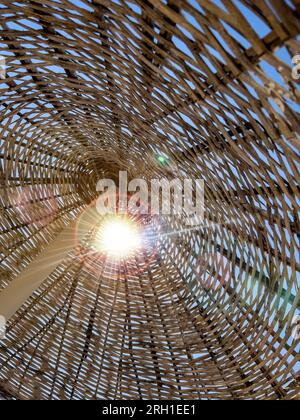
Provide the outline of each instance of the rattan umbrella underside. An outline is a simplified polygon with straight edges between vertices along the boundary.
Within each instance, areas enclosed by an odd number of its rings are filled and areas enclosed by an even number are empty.
[[[295,399],[299,397],[299,341],[293,332],[293,323],[299,314],[299,133],[299,81],[294,76],[292,58],[299,53],[300,11],[298,1],[131,0],[31,1],[0,0],[0,48],[6,60],[7,72],[0,84],[0,183],[0,295],[37,257],[96,197],[96,181],[104,177],[117,179],[119,171],[127,170],[132,178],[181,177],[203,179],[205,183],[205,224],[196,230],[183,230],[180,221],[166,218],[162,221],[172,233],[160,240],[154,253],[115,266],[89,251],[96,231],[88,232],[84,242],[77,245],[7,323],[7,339],[0,341],[0,394],[7,398],[30,399]],[[158,153],[168,156],[171,165],[160,166],[153,157]]]

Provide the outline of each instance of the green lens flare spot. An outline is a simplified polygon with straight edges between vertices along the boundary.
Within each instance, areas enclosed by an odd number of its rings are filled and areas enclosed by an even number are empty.
[[[169,158],[161,155],[159,155],[158,157],[157,155],[157,160],[160,165],[164,166],[168,166],[170,162]]]

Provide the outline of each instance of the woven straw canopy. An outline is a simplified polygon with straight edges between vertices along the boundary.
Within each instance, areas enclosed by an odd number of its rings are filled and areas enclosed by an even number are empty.
[[[6,72],[0,79],[0,183],[0,301],[28,268],[36,285],[7,320],[6,339],[0,340],[0,394],[3,398],[24,399],[296,399],[299,395],[299,337],[295,323],[300,312],[299,295],[299,139],[298,74],[292,60],[299,53],[300,9],[298,0],[43,0],[0,0],[0,51],[6,62]],[[82,241],[76,240],[78,225],[71,224],[97,199],[96,182],[104,177],[114,179],[126,169],[131,178],[179,177],[205,180],[205,223],[196,229],[185,229],[178,219],[167,217],[151,221],[154,231],[158,224],[169,234],[158,236],[154,249],[140,252],[129,260],[114,264],[91,249],[97,228],[91,223]],[[73,245],[44,279],[39,277],[40,257],[67,229],[75,231]]]

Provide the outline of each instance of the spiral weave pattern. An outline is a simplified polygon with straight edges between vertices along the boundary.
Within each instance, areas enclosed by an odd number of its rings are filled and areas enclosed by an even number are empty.
[[[0,0],[0,52],[7,66],[0,79],[0,294],[70,222],[79,216],[96,197],[96,182],[103,177],[116,179],[120,171],[127,170],[131,176],[150,180],[161,176],[203,179],[205,183],[205,224],[198,229],[185,230],[178,219],[165,218],[164,225],[171,234],[160,237],[154,253],[136,255],[135,259],[116,266],[90,251],[96,230],[91,229],[84,243],[78,245],[8,322],[5,340],[0,341],[0,396],[16,399],[299,399],[299,336],[295,322],[300,313],[299,208],[300,199],[299,152],[299,81],[293,57],[300,53],[300,6],[297,0],[79,0]],[[156,154],[168,155],[169,165],[159,165],[155,159]]]

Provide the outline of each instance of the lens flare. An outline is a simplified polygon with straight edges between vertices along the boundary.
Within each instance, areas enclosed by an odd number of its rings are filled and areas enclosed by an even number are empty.
[[[106,254],[111,257],[117,259],[128,258],[142,248],[142,236],[137,224],[125,217],[116,216],[106,220],[100,228],[95,240],[95,248],[99,251]]]

